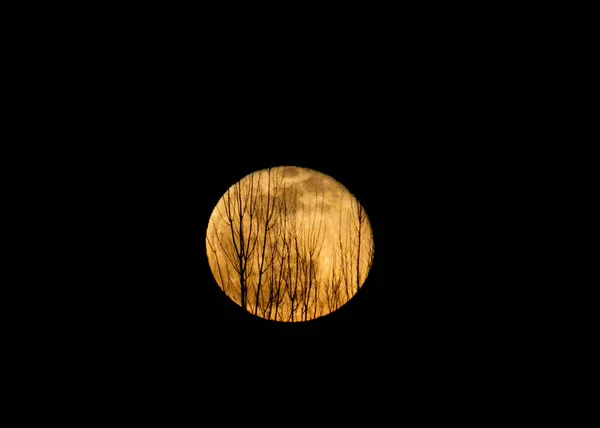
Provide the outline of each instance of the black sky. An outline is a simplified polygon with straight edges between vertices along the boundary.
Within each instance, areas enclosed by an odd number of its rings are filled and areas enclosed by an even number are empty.
[[[330,114],[306,99],[292,115],[270,111],[269,121],[264,115],[199,111],[193,117],[172,112],[162,118],[149,144],[127,153],[130,176],[126,186],[121,187],[123,217],[119,219],[128,245],[119,247],[127,273],[106,286],[106,295],[115,296],[116,318],[106,320],[106,327],[135,352],[155,352],[167,359],[182,358],[186,365],[205,358],[216,359],[242,352],[251,359],[271,355],[286,347],[315,355],[328,350],[334,357],[351,353],[374,369],[382,359],[407,358],[415,363],[433,358],[443,349],[472,345],[482,332],[476,318],[487,306],[475,298],[485,286],[485,276],[473,281],[480,268],[468,258],[476,248],[468,248],[465,221],[473,216],[472,205],[461,206],[468,184],[453,146],[441,142],[442,132],[424,119],[414,123],[402,116],[392,121],[387,108],[360,106]],[[359,293],[338,312],[306,323],[274,323],[248,315],[224,295],[215,282],[206,259],[204,235],[213,207],[228,187],[247,174],[268,166],[294,165],[314,169],[330,175],[351,190],[368,212],[375,240],[375,260],[369,276]]]
[[[494,203],[495,186],[488,174],[496,165],[491,147],[501,147],[501,129],[492,125],[487,111],[479,108],[475,99],[447,73],[445,82],[435,78],[439,65],[414,61],[399,70],[384,51],[369,54],[372,61],[356,68],[330,64],[322,73],[306,75],[299,69],[290,74],[250,72],[241,77],[230,67],[224,75],[218,63],[211,67],[186,59],[175,70],[162,69],[169,78],[144,81],[141,74],[134,87],[122,82],[118,86],[134,102],[101,104],[104,114],[124,120],[104,120],[84,131],[104,152],[100,177],[105,203],[99,224],[112,237],[101,257],[103,268],[91,274],[97,284],[82,311],[94,309],[93,329],[85,336],[148,367],[163,364],[184,375],[235,369],[235,358],[252,360],[265,369],[264,360],[290,349],[291,365],[320,365],[320,354],[365,374],[374,372],[438,373],[445,364],[464,366],[475,355],[493,348],[502,319],[490,319],[499,310],[493,296],[504,294],[502,271],[490,270],[489,237],[498,224],[487,221],[498,208]],[[375,242],[374,265],[361,291],[337,313],[307,323],[285,324],[272,323],[246,314],[220,291],[209,270],[204,245],[206,226],[216,202],[231,185],[254,170],[283,165],[299,166],[327,173],[351,190],[369,214]],[[294,355],[312,356],[308,361]]]
[[[139,285],[132,285],[143,301],[147,299],[148,307],[140,306],[153,331],[162,331],[161,339],[194,353],[211,347],[212,340],[235,343],[262,339],[272,347],[297,339],[316,350],[320,346],[340,340],[362,350],[391,346],[399,340],[421,340],[417,331],[437,334],[447,323],[442,316],[451,310],[440,305],[453,279],[445,279],[441,270],[448,267],[437,264],[448,256],[441,253],[448,243],[434,239],[433,232],[439,230],[441,212],[429,202],[435,196],[424,182],[432,177],[432,170],[420,170],[420,159],[406,159],[417,152],[398,146],[376,144],[367,132],[340,132],[337,138],[310,141],[310,135],[325,130],[318,125],[311,133],[296,134],[283,125],[270,129],[280,131],[266,143],[248,144],[223,142],[218,149],[205,150],[203,145],[189,145],[181,151],[162,150],[159,162],[145,171],[154,176],[146,194],[153,202],[148,213],[148,223],[142,230],[149,246],[144,252],[148,260],[142,260]],[[269,322],[245,313],[222,293],[212,277],[205,253],[204,233],[214,206],[225,190],[248,173],[266,166],[295,165],[315,169],[332,176],[352,190],[369,215],[375,239],[375,260],[367,281],[355,298],[334,314],[307,323],[285,324]],[[282,141],[286,132],[289,141]]]
[[[467,18],[483,27],[471,29],[439,10],[426,12],[420,17],[377,12],[364,27],[361,10],[355,21],[331,14],[330,21],[344,21],[349,28],[332,29],[327,41],[302,24],[290,39],[266,28],[260,41],[251,38],[257,27],[239,35],[218,24],[214,30],[203,24],[213,18],[207,14],[177,14],[171,19],[142,19],[137,12],[126,19],[127,36],[103,22],[95,33],[99,46],[69,30],[67,40],[80,39],[81,46],[53,55],[62,42],[50,48],[48,61],[33,68],[51,76],[43,84],[57,91],[39,108],[60,113],[48,129],[34,121],[50,151],[67,139],[73,143],[63,157],[78,170],[65,176],[78,187],[69,198],[75,207],[64,215],[73,221],[81,245],[70,246],[84,262],[64,258],[59,262],[77,282],[64,291],[62,274],[48,277],[42,287],[55,298],[40,324],[59,318],[60,326],[49,328],[48,343],[36,355],[56,354],[82,384],[107,396],[156,403],[173,396],[177,404],[189,399],[200,415],[212,402],[207,395],[227,404],[240,399],[239,385],[262,385],[258,399],[285,397],[281,388],[296,382],[300,387],[322,392],[321,402],[329,403],[331,389],[352,398],[341,405],[351,417],[364,396],[392,397],[387,406],[400,414],[407,402],[418,402],[427,415],[453,396],[468,383],[470,400],[476,398],[523,360],[522,347],[537,331],[519,332],[518,311],[523,309],[523,283],[537,279],[519,277],[511,267],[527,263],[528,249],[515,240],[509,224],[521,224],[522,206],[504,187],[513,179],[513,159],[524,165],[524,148],[536,134],[521,135],[514,124],[528,119],[535,109],[522,104],[523,64],[510,58],[515,49],[498,47],[512,29],[503,22],[490,40],[482,36],[488,17]],[[375,240],[375,258],[369,277],[360,292],[338,312],[309,323],[273,324],[245,313],[222,293],[214,281],[205,256],[204,235],[212,209],[227,188],[252,171],[280,165],[297,165],[326,173],[351,189],[368,213]],[[312,414],[287,403],[284,409],[289,415]],[[42,215],[55,206],[43,205],[35,215]],[[256,413],[268,418],[265,407],[256,407]],[[280,16],[275,21],[285,28],[287,21]],[[526,46],[523,58],[536,46]],[[74,96],[62,94],[68,85]],[[472,400],[460,403],[472,409]]]

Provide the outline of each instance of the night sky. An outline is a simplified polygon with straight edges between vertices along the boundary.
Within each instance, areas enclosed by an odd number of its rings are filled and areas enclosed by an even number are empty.
[[[304,41],[311,28],[299,28],[291,45],[265,29],[264,39],[256,43],[244,34],[234,35],[225,27],[207,30],[202,22],[181,26],[182,12],[166,28],[162,19],[147,21],[150,31],[132,29],[131,43],[116,34],[112,45],[100,50],[84,44],[66,53],[75,66],[48,64],[72,84],[75,97],[51,96],[41,108],[60,112],[59,128],[43,129],[48,140],[73,139],[66,163],[78,165],[78,173],[64,176],[81,187],[69,197],[75,206],[63,215],[76,221],[77,241],[91,242],[93,253],[78,245],[71,246],[85,262],[62,259],[68,274],[75,263],[83,271],[72,290],[61,291],[62,276],[48,278],[43,285],[61,304],[46,306],[64,322],[49,332],[50,345],[38,354],[58,353],[62,360],[79,364],[85,384],[97,385],[84,377],[110,378],[108,396],[120,392],[128,400],[127,383],[140,395],[189,397],[197,403],[206,390],[225,403],[240,400],[239,385],[263,385],[261,397],[285,397],[284,388],[313,388],[329,398],[328,390],[348,391],[346,415],[378,391],[395,400],[392,409],[407,402],[396,398],[395,391],[419,401],[425,411],[434,394],[451,397],[468,381],[473,397],[481,396],[477,384],[490,385],[522,360],[521,348],[536,334],[533,328],[521,332],[519,312],[528,312],[522,293],[526,279],[511,270],[535,256],[516,236],[514,224],[527,229],[532,218],[521,221],[528,197],[515,201],[507,183],[518,189],[517,170],[529,162],[522,152],[536,133],[519,134],[514,122],[526,122],[535,109],[518,93],[530,79],[520,62],[505,59],[515,51],[488,44],[479,29],[463,30],[464,38],[449,37],[461,24],[438,11],[439,21],[448,20],[444,31],[432,31],[431,12],[424,13],[422,22],[405,29],[409,14],[382,27],[378,11],[365,35],[361,21],[346,21],[355,37],[346,40],[346,31],[330,31],[335,37],[326,44],[317,36],[309,46]],[[375,242],[375,258],[367,279],[355,297],[335,313],[304,323],[277,323],[251,316],[225,296],[214,280],[206,257],[205,233],[213,207],[229,186],[253,171],[284,165],[309,168],[332,176],[353,192],[368,214]],[[291,416],[310,413],[289,402],[284,408]],[[43,84],[62,92],[62,82],[50,80]],[[256,414],[268,420],[270,409],[257,406]],[[75,113],[52,106],[63,100]],[[67,347],[56,346],[55,337],[66,337]],[[495,28],[498,40],[512,29]],[[114,30],[103,25],[99,38]],[[45,204],[38,215],[56,208]],[[89,62],[79,60],[82,53],[90,55]],[[136,14],[130,22],[146,22]],[[213,17],[200,13],[204,22]]]

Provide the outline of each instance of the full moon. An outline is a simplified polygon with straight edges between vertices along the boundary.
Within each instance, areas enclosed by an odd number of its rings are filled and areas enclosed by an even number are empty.
[[[348,189],[332,177],[311,169],[292,166],[280,166],[253,172],[231,186],[217,203],[210,217],[206,235],[206,247],[209,266],[218,285],[231,300],[255,316],[280,322],[298,322],[312,320],[336,311],[351,299],[359,290],[366,280],[374,258],[374,244],[370,221],[363,207]]]

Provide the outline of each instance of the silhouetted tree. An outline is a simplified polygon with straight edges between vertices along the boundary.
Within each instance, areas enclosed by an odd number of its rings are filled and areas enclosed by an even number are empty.
[[[219,243],[218,245],[219,234],[215,222],[211,222],[212,229],[207,232],[207,246],[209,251],[211,251],[214,262],[216,272],[215,273],[215,277],[221,286],[226,295],[230,296],[230,277],[227,264],[223,265],[220,260],[218,251]]]
[[[357,199],[353,198],[351,201],[352,210],[351,223],[352,221],[353,243],[353,252],[356,256],[355,259],[356,279],[355,277],[357,293],[365,278],[366,271],[365,266],[370,265],[370,261],[366,261],[361,260],[361,253],[365,244],[372,247],[372,240],[369,240],[366,244],[364,237],[366,233],[367,219],[364,209]],[[371,249],[367,249],[368,254],[372,256],[372,252]],[[365,252],[363,252],[362,254],[364,259]]]
[[[258,203],[259,199],[255,183],[256,173],[252,173],[246,180],[242,180],[227,190],[223,198],[223,207],[216,206],[220,216],[228,229],[230,240],[225,240],[222,233],[217,240],[228,261],[236,273],[239,279],[240,303],[243,308],[247,309],[247,297],[248,293],[247,282],[252,274],[253,268],[251,261],[258,241],[258,235],[255,228]]]
[[[325,301],[329,310],[333,312],[357,293],[365,279],[373,259],[373,250],[372,237],[368,235],[368,220],[363,207],[353,196],[350,202],[350,216],[344,216],[344,199],[342,195],[339,211],[339,230],[337,244],[334,249],[327,289],[325,295]]]
[[[340,272],[337,247],[333,246],[330,264],[330,273],[324,288],[324,304],[328,311],[328,312],[332,312],[338,309],[342,304],[342,278]]]
[[[282,251],[280,239],[280,229],[281,221],[277,221],[269,236],[269,268],[266,273],[266,302],[263,306],[262,316],[267,319],[279,320],[282,313],[281,308],[284,296],[282,290],[283,270],[281,267],[286,256]]]
[[[325,220],[323,216],[324,202],[324,194],[319,198],[318,189],[315,189],[314,200],[314,204],[309,200],[307,209],[302,212],[308,214],[303,217],[298,225],[298,233],[302,235],[301,262],[303,277],[303,286],[301,292],[302,320],[308,320],[311,309],[314,317],[318,309],[319,300],[318,296],[320,276],[319,267],[319,259],[325,236]]]
[[[280,213],[278,207],[277,199],[279,195],[279,190],[284,177],[282,173],[273,172],[271,168],[266,169],[266,196],[262,198],[258,210],[258,215],[255,217],[257,221],[257,229],[259,232],[260,245],[256,259],[257,267],[257,279],[254,297],[254,314],[257,315],[260,308],[263,315],[272,292],[268,290],[267,296],[263,296],[263,279],[268,271],[272,270],[273,264],[275,258],[273,249],[269,244],[273,244],[269,239],[269,235],[275,226],[277,220]],[[258,187],[258,193],[263,195],[261,180],[259,174]]]

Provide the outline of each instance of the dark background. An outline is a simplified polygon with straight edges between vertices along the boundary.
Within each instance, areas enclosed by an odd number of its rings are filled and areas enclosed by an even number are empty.
[[[281,101],[265,95],[241,96],[236,86],[195,104],[172,105],[160,98],[158,112],[141,118],[135,146],[123,152],[125,181],[119,182],[114,217],[121,235],[115,241],[117,270],[104,292],[118,316],[107,324],[109,349],[125,349],[135,367],[163,367],[153,373],[162,375],[211,376],[213,370],[235,377],[247,372],[284,371],[290,366],[311,370],[323,371],[336,378],[349,371],[360,377],[402,376],[418,383],[422,377],[457,376],[457,366],[469,370],[483,362],[497,327],[489,312],[496,308],[490,294],[498,279],[486,269],[489,255],[480,244],[488,235],[480,183],[465,146],[456,142],[463,126],[452,112],[436,113],[421,104],[422,96],[407,82],[409,97],[396,97],[398,106],[381,100],[388,95],[383,87],[370,96],[353,93],[351,83],[332,94],[330,85],[317,80],[309,93],[289,84]],[[265,321],[245,313],[219,290],[208,266],[204,243],[206,227],[214,206],[228,187],[252,171],[281,164],[313,168],[337,179],[355,194],[368,213],[376,237],[374,267],[360,292],[339,311],[317,320],[292,324]],[[478,159],[484,169],[487,160]]]
[[[26,82],[15,86],[27,119],[21,138],[27,166],[40,162],[41,179],[34,178],[36,208],[30,214],[44,237],[41,244],[23,241],[51,263],[26,267],[43,278],[24,287],[26,311],[10,321],[32,326],[30,335],[22,335],[29,364],[44,398],[62,398],[57,391],[67,389],[61,408],[95,408],[85,416],[92,419],[122,408],[135,418],[149,417],[164,409],[171,426],[180,409],[201,421],[216,403],[220,422],[237,415],[246,423],[270,420],[285,426],[305,415],[314,424],[317,404],[327,407],[337,420],[369,407],[369,422],[379,413],[446,420],[458,412],[462,418],[494,406],[487,419],[530,404],[529,386],[548,376],[531,377],[545,357],[531,352],[540,336],[553,334],[537,314],[545,289],[532,265],[539,235],[552,241],[551,232],[535,233],[545,215],[528,213],[546,182],[531,168],[543,162],[544,145],[536,121],[538,102],[554,98],[544,67],[531,67],[542,46],[554,46],[526,21],[539,22],[539,11],[529,17],[519,11],[445,10],[427,5],[421,12],[382,10],[309,11],[307,20],[294,12],[258,11],[262,19],[253,19],[238,9],[218,13],[157,9],[65,12],[59,21],[41,14],[42,32],[14,31],[12,39],[31,38],[13,65]],[[225,297],[212,278],[204,248],[205,231],[211,211],[226,189],[252,170],[281,165],[309,167],[333,176],[353,192],[366,209],[374,229],[375,261],[364,288],[338,312],[317,320],[294,325],[269,322],[248,315]],[[287,415],[274,419],[274,409]]]
[[[77,177],[92,177],[79,182],[73,221],[82,223],[80,240],[94,252],[80,254],[78,285],[67,297],[66,336],[80,364],[92,366],[97,377],[111,379],[114,389],[129,387],[136,394],[181,397],[222,386],[225,396],[243,385],[261,385],[272,394],[271,383],[311,388],[324,384],[340,393],[359,390],[364,395],[386,383],[416,398],[438,393],[447,398],[466,385],[471,395],[497,381],[517,357],[507,345],[516,326],[512,316],[517,284],[504,268],[517,262],[505,248],[506,223],[517,214],[503,189],[512,172],[504,163],[508,152],[518,159],[519,149],[511,146],[511,114],[503,99],[509,85],[492,58],[481,53],[493,49],[488,42],[468,48],[460,41],[413,32],[399,43],[382,33],[380,37],[325,43],[292,38],[281,41],[266,33],[267,45],[219,35],[217,44],[205,39],[201,47],[171,32],[170,38],[119,38],[113,48],[88,42],[70,74],[75,91],[70,103],[69,136],[82,143],[75,149]],[[312,168],[334,177],[348,188],[365,207],[374,231],[375,255],[373,267],[361,291],[339,311],[311,322],[291,324],[265,321],[245,313],[219,290],[207,263],[204,239],[210,213],[227,188],[252,171],[282,164]]]

